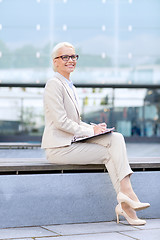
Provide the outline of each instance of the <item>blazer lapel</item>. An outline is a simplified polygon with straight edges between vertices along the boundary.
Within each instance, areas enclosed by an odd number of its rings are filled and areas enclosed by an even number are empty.
[[[66,89],[71,99],[74,103],[76,108],[79,115],[80,117],[80,112],[79,107],[77,102],[78,102],[78,98],[77,94],[75,90],[75,88],[73,85],[73,91],[72,90],[69,86],[65,80],[58,75],[58,77],[56,74],[56,76],[62,83]],[[74,95],[75,92],[75,97]],[[74,91],[74,93],[72,92]],[[76,99],[75,98],[76,95]],[[75,100],[77,99],[77,101]]]

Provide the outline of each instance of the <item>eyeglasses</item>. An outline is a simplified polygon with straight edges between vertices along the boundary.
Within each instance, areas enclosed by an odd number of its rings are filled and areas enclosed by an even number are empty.
[[[67,62],[68,60],[69,62],[70,57],[72,61],[74,61],[78,60],[79,56],[80,55],[69,55],[71,56],[67,55],[64,55],[56,57],[53,59],[61,58],[62,60]]]

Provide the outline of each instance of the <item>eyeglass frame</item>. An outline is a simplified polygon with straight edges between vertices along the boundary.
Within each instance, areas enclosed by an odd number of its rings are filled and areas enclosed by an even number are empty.
[[[60,58],[64,61],[66,62],[69,61],[70,57],[72,61],[77,61],[79,57],[79,55],[63,55],[53,58],[56,59]],[[69,57],[68,60],[64,60],[63,57]],[[75,60],[72,59],[72,57],[75,57]]]

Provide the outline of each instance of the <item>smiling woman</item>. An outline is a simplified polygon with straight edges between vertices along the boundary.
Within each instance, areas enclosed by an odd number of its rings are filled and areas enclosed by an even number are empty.
[[[69,80],[70,73],[73,72],[76,66],[76,60],[78,59],[78,55],[75,55],[75,50],[73,46],[71,44],[64,42],[65,43],[61,43],[56,46],[56,49],[53,49],[53,52],[52,57],[55,57],[53,58],[53,62],[54,70],[55,70],[65,77],[65,78]]]
[[[132,188],[130,178],[132,171],[129,165],[127,156],[125,143],[122,134],[115,132],[111,132],[107,134],[99,135],[97,134],[106,133],[107,131],[107,126],[105,123],[101,123],[92,125],[81,121],[77,94],[76,89],[73,85],[70,79],[70,75],[74,70],[76,66],[76,62],[77,58],[74,47],[70,44],[64,42],[57,45],[53,50],[52,56],[54,68],[56,72],[53,78],[48,81],[45,87],[44,95],[45,127],[42,140],[42,148],[45,149],[47,158],[50,163],[57,164],[105,164],[108,171],[115,190],[117,194],[118,205],[115,209],[117,217],[117,224],[119,221],[119,215],[123,215],[131,225],[143,225],[147,222],[138,218],[136,214],[135,210],[140,210],[149,207],[150,203],[141,203]],[[78,142],[74,141],[75,139],[92,136],[92,138]]]

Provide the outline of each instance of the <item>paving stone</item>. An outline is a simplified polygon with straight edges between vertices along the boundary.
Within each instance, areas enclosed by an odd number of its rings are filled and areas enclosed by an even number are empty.
[[[160,219],[149,219],[145,221],[147,222],[147,224],[143,226],[137,226],[137,228],[142,229],[155,229],[159,228],[160,230]]]
[[[79,235],[65,236],[55,237],[51,238],[53,237],[45,238],[36,238],[36,240],[107,240],[105,239],[112,240],[133,240],[133,239],[127,236],[122,235],[118,233],[102,233],[98,234],[91,234]]]
[[[58,240],[107,240],[105,239],[114,240],[131,240],[135,239],[140,240],[160,240],[160,229],[159,222],[160,224],[160,219],[149,219],[145,226],[136,227],[128,225],[120,224],[116,224],[114,221],[110,222],[88,223],[78,224],[72,224],[56,225],[40,227],[26,227],[16,228],[0,229],[0,240]],[[64,236],[60,236],[57,231],[57,233],[50,231],[55,231],[55,230],[59,231]],[[47,227],[49,229],[43,229]]]
[[[116,231],[123,231],[136,230],[138,229],[131,227],[133,226],[126,226],[122,224],[117,224],[117,223],[113,221],[114,222],[106,222],[92,223],[74,224],[55,225],[49,226],[45,226],[43,227],[47,229],[56,232],[57,234],[64,235],[80,234],[93,233],[102,233]]]
[[[160,229],[152,229],[148,230],[144,230],[134,231],[123,232],[123,233],[125,236],[140,240],[159,240],[160,238]]]
[[[40,227],[25,227],[23,228],[12,228],[4,229],[0,229],[0,240],[3,240],[13,238],[11,239],[18,238],[18,239],[19,240],[19,238],[26,238],[40,237],[44,236],[45,237],[53,236],[57,236],[57,234],[53,232],[47,230]]]

